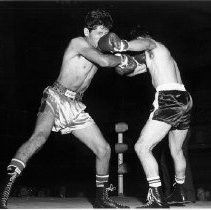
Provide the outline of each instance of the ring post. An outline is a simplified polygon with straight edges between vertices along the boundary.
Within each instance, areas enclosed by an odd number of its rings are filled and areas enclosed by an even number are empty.
[[[127,131],[128,129],[128,125],[126,123],[122,122],[115,124],[115,130],[118,135],[118,144],[123,144],[123,133]],[[123,173],[118,173],[118,196],[124,196],[123,185]],[[123,163],[123,152],[118,152],[118,169]]]

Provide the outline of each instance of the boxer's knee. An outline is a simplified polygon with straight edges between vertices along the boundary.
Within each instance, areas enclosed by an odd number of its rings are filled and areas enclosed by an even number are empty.
[[[105,159],[106,157],[106,159],[110,158],[111,153],[111,149],[109,144],[107,143],[103,144],[102,146],[98,147],[97,152],[97,154],[96,154],[99,159]]]
[[[139,155],[142,155],[151,151],[152,149],[148,143],[147,145],[147,139],[141,138],[136,142],[135,146],[134,144],[134,148],[135,152]]]
[[[171,155],[173,158],[177,158],[183,156],[183,152],[182,148],[180,148],[172,147],[170,150]]]
[[[142,143],[138,142],[136,142],[135,146],[134,144],[134,149],[137,155],[138,154],[139,155],[143,149],[143,147]]]

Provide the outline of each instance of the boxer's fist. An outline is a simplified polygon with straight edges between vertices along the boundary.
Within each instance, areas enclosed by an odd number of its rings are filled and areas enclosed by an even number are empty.
[[[129,55],[123,54],[116,54],[117,56],[121,56],[121,64],[119,64],[119,65],[115,67],[115,71],[120,75],[124,75],[131,74],[136,68],[137,67],[137,63],[133,57]]]
[[[128,48],[128,42],[126,40],[122,40],[114,33],[109,33],[107,34],[100,38],[100,39],[98,43],[98,48],[103,52],[122,52],[127,50]]]

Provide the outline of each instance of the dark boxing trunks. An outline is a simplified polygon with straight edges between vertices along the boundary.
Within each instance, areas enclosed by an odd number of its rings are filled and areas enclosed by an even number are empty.
[[[153,105],[149,119],[161,121],[171,125],[173,129],[184,130],[189,128],[191,114],[190,113],[192,106],[192,99],[190,95],[185,89],[184,85],[176,83],[171,83],[163,85],[157,87],[156,89],[157,91],[155,95],[155,99],[153,103]]]

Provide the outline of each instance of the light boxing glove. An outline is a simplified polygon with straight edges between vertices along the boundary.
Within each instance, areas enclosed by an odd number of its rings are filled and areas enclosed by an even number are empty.
[[[112,33],[109,33],[100,38],[100,40],[98,42],[98,48],[103,52],[120,52],[127,51],[127,50],[129,46],[127,41],[125,40],[120,39],[115,33],[111,32]]]
[[[121,56],[121,64],[119,64],[119,65],[115,67],[115,71],[120,75],[122,75],[120,76],[130,74],[136,69],[137,65],[137,61],[135,61],[134,57],[130,56],[131,55],[121,54],[114,54],[117,56]]]

